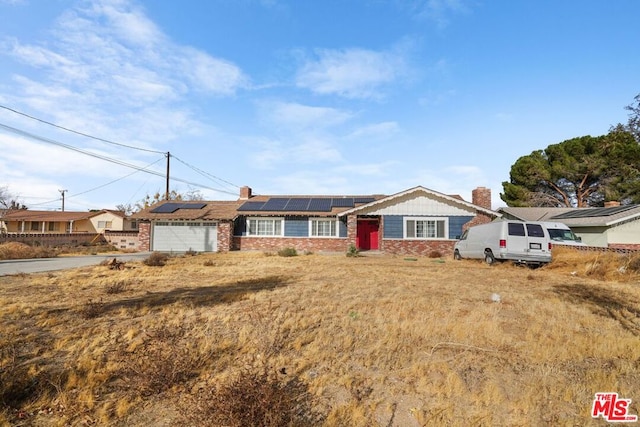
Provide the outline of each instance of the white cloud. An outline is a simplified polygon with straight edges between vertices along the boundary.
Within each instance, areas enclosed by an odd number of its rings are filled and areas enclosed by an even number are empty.
[[[352,139],[365,138],[387,138],[395,134],[399,131],[399,127],[397,122],[387,121],[389,122],[382,122],[368,125],[360,127],[355,130],[348,135],[348,138]]]
[[[15,39],[0,40],[0,54],[4,53],[31,67],[31,71],[22,71],[13,78],[17,86],[5,86],[3,91],[10,91],[14,105],[27,104],[48,116],[66,109],[77,109],[102,115],[102,122],[107,123],[114,118],[120,128],[125,127],[118,115],[125,105],[140,112],[152,107],[156,110],[163,108],[169,113],[184,108],[179,105],[192,93],[202,93],[220,96],[231,96],[239,89],[248,85],[248,80],[240,68],[228,61],[214,57],[203,51],[171,42],[154,23],[146,17],[143,10],[130,0],[100,0],[65,12],[58,20],[49,41],[25,43]],[[37,95],[24,97],[24,93]]]
[[[153,46],[164,40],[164,36],[157,26],[144,15],[144,11],[138,6],[128,0],[101,0],[94,1],[86,11],[89,15],[106,19],[109,25],[107,27],[115,38],[128,41],[130,43],[148,47]]]
[[[380,52],[362,49],[328,50],[317,50],[317,58],[306,62],[299,71],[296,78],[296,83],[299,87],[306,88],[316,93],[329,95],[334,94],[349,98],[382,98],[381,90],[383,86],[394,82],[406,69],[405,61],[399,54],[392,52]]]
[[[297,103],[277,102],[263,102],[259,104],[259,111],[262,120],[268,124],[273,124],[281,128],[286,128],[292,130],[296,130],[313,128],[318,129],[327,128],[341,124],[353,117],[351,113],[342,110],[331,108],[310,106]]]
[[[233,95],[237,89],[248,85],[247,79],[239,68],[230,62],[213,57],[208,54],[192,48],[183,48],[185,55],[178,62],[182,73],[189,78],[195,88],[208,92],[224,95]]]

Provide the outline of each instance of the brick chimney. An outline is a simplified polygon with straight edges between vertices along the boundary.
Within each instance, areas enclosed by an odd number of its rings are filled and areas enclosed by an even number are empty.
[[[620,202],[618,201],[608,201],[604,202],[604,208],[616,207],[620,206]]]
[[[487,209],[492,210],[491,197],[491,189],[484,187],[478,187],[472,191],[472,203],[477,206]]]
[[[240,188],[240,200],[247,200],[251,198],[252,196],[252,190],[251,188],[247,186],[244,186]]]

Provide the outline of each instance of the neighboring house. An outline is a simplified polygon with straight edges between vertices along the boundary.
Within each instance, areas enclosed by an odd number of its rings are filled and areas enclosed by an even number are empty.
[[[4,223],[7,233],[33,234],[60,233],[102,233],[106,230],[123,230],[125,216],[122,212],[107,210],[82,212],[68,211],[7,210],[1,219]]]
[[[360,250],[375,250],[389,253],[427,255],[433,251],[448,252],[466,227],[490,221],[501,215],[491,210],[491,191],[483,187],[473,190],[473,202],[469,203],[456,196],[447,195],[422,187],[417,187],[389,196],[378,195],[302,196],[275,196],[253,195],[250,187],[242,187],[238,201],[198,202],[162,202],[131,216],[139,222],[140,250],[175,251],[211,251],[250,250],[276,251],[283,248],[292,247],[300,251],[322,251],[345,252],[352,244]]]
[[[0,243],[13,241],[33,244],[54,246],[67,244],[71,245],[88,244],[109,242],[120,248],[134,249],[138,247],[137,224],[122,212],[114,210],[106,210],[82,212],[70,211],[6,210],[0,219],[3,227]]]
[[[523,208],[505,207],[498,210],[505,218],[534,221],[551,221],[565,223],[587,246],[617,249],[640,249],[640,205],[621,205],[617,203],[607,203],[606,207],[584,208],[545,208],[541,207],[529,208]]]

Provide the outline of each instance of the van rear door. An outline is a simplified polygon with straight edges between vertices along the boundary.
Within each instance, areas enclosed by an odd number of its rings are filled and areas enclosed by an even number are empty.
[[[542,255],[548,253],[549,247],[549,243],[544,231],[542,225],[533,223],[527,223],[526,226],[527,231],[528,239],[527,245],[528,253],[532,255]]]
[[[521,222],[508,222],[508,236],[504,248],[502,242],[500,243],[501,251],[504,249],[510,254],[518,256],[527,255],[528,239],[525,230],[525,224]]]

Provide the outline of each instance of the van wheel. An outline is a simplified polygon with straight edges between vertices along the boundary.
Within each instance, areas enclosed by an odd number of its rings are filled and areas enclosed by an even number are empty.
[[[488,251],[485,251],[485,262],[489,265],[495,264],[496,260],[493,254],[490,250],[486,250]]]
[[[455,251],[454,252],[454,259],[457,260],[461,260],[462,258],[458,250],[457,250]]]

